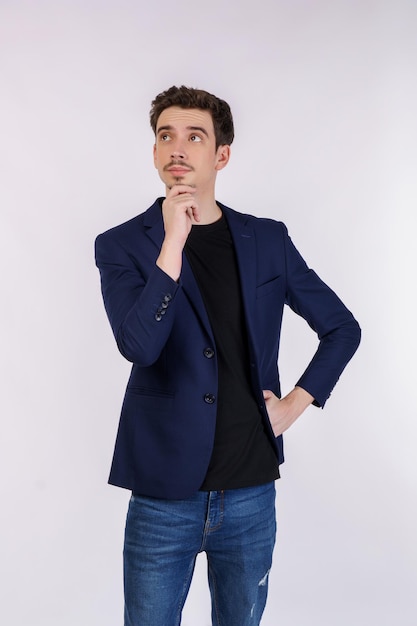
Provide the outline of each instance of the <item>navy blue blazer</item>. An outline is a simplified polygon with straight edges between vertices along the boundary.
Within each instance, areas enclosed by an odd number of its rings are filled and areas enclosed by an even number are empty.
[[[173,499],[188,497],[198,490],[204,479],[213,447],[216,417],[217,374],[216,345],[200,292],[185,254],[178,284],[155,265],[164,237],[160,198],[144,213],[98,236],[96,240],[96,262],[99,269],[105,307],[120,353],[133,364],[123,403],[109,482],[145,495]],[[319,407],[324,405],[345,366],[355,352],[360,340],[360,328],[352,315],[336,295],[306,264],[289,237],[285,225],[276,221],[242,214],[219,204],[226,218],[236,250],[248,336],[253,391],[258,402],[279,463],[283,462],[282,436],[275,438],[266,411],[262,390],[268,388],[280,397],[280,386],[277,362],[284,303],[303,317],[319,337],[318,349],[297,384],[309,392]]]

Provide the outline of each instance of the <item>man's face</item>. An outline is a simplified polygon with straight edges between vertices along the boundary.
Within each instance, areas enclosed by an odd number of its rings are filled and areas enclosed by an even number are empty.
[[[164,184],[169,188],[176,184],[181,184],[194,186],[201,192],[213,191],[217,172],[225,166],[228,160],[230,150],[229,146],[221,146],[216,150],[216,144],[213,123],[211,115],[208,111],[197,109],[183,109],[179,107],[169,107],[162,112],[157,121],[156,136],[154,148],[154,163]]]

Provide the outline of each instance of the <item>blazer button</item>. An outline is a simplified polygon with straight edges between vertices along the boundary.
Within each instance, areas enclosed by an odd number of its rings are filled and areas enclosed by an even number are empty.
[[[212,348],[206,347],[203,352],[204,356],[209,359],[211,359],[214,355],[214,351]]]
[[[204,401],[209,404],[213,404],[215,401],[215,397],[213,394],[209,393],[208,393],[204,395]]]

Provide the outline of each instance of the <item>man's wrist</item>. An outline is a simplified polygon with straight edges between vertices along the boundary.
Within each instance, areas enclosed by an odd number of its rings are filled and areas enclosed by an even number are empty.
[[[301,387],[297,386],[281,400],[288,404],[290,414],[294,416],[295,420],[303,413],[307,407],[311,405],[315,398],[308,392]]]
[[[164,241],[159,255],[156,261],[156,265],[176,282],[178,282],[182,266],[182,255],[183,247],[176,242],[168,241]]]

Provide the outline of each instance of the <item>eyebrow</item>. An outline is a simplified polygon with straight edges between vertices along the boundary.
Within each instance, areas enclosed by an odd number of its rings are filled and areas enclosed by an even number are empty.
[[[204,127],[196,126],[188,126],[187,125],[186,130],[193,131],[199,131],[203,133],[207,138],[209,137],[208,133]],[[170,125],[165,125],[160,127],[156,130],[158,135],[161,131],[170,131],[174,130],[174,127]]]

